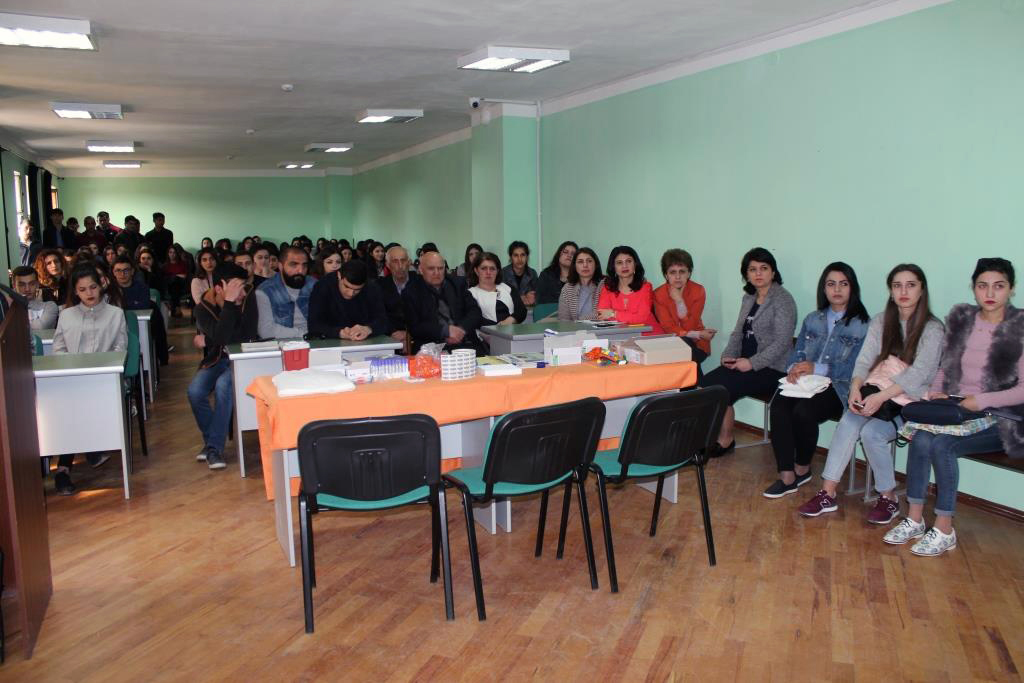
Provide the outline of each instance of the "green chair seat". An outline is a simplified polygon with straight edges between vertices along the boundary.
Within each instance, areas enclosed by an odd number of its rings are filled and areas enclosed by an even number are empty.
[[[495,482],[492,493],[497,496],[512,496],[527,495],[549,489],[565,481],[573,475],[571,470],[564,475],[549,482],[538,484],[519,484],[501,481]],[[450,477],[459,480],[466,485],[473,496],[484,496],[487,488],[483,478],[483,466],[480,467],[464,468],[456,469],[446,474]]]
[[[619,458],[619,448],[615,448],[597,452],[593,464],[601,468],[606,477],[616,477],[620,475],[622,468]],[[630,464],[626,473],[628,477],[640,477],[657,476],[679,468],[691,461],[687,460],[676,464],[665,466],[656,466],[634,463]]]
[[[316,494],[316,503],[322,506],[342,510],[380,510],[409,504],[423,500],[428,500],[430,493],[429,486],[424,485],[397,496],[378,500],[360,500],[341,497],[323,493]]]

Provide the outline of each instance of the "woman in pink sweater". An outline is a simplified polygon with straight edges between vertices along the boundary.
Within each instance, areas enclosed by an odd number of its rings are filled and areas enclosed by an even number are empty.
[[[946,321],[945,352],[927,399],[962,397],[961,406],[970,411],[986,411],[996,409],[1005,414],[1024,418],[1024,312],[1009,305],[1015,282],[1014,265],[1002,258],[979,259],[972,278],[976,305],[960,304],[951,309]],[[958,482],[958,456],[1004,450],[1010,457],[1024,457],[1024,423],[999,416],[992,425],[966,423],[959,428],[960,434],[935,434],[921,429],[915,432],[909,449],[907,483],[908,516],[885,535],[884,541],[891,544],[901,544],[920,538],[911,549],[912,554],[934,557],[956,547],[956,535],[952,525]],[[934,470],[937,494],[934,526],[928,530],[923,519],[923,509],[931,470]]]
[[[655,318],[653,311],[653,290],[651,284],[645,280],[643,267],[635,250],[628,246],[617,246],[612,250],[607,263],[607,273],[598,300],[598,317],[603,320],[613,320],[624,323],[642,324],[651,325],[653,334],[662,334],[663,330]]]

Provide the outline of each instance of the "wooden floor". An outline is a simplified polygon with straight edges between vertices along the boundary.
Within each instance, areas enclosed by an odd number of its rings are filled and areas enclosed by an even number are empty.
[[[707,471],[719,565],[709,568],[692,471],[682,478],[680,504],[664,506],[658,537],[646,536],[652,495],[633,486],[610,492],[621,593],[609,594],[595,495],[590,497],[602,588],[590,590],[574,505],[565,559],[554,559],[558,499],[549,520],[544,557],[533,558],[536,500],[514,503],[515,534],[479,535],[489,620],[477,622],[460,504],[448,494],[457,620],[445,622],[441,586],[428,584],[429,518],[425,508],[380,516],[320,515],[317,520],[316,634],[304,634],[299,570],[287,567],[275,538],[273,506],[265,500],[254,432],[247,438],[249,478],[241,479],[231,450],[228,470],[212,472],[193,458],[201,445],[184,394],[197,362],[184,328],[171,335],[178,348],[165,372],[148,430],[152,454],[135,468],[132,500],[123,501],[116,458],[97,471],[79,464],[73,472],[81,493],[69,498],[56,496],[46,481],[55,590],[32,661],[22,659],[18,634],[8,634],[8,661],[0,670],[0,681],[276,681],[545,680],[549,681],[668,680],[1019,680],[1024,661],[1024,527],[965,507],[956,520],[960,547],[943,557],[929,560],[881,543],[882,530],[865,522],[862,503],[849,498],[838,513],[808,521],[794,512],[805,494],[771,502],[759,493],[773,478],[773,461],[767,447],[748,448],[710,464]]]

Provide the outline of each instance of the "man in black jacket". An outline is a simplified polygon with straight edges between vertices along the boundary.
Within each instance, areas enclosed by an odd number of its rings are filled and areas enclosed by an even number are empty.
[[[486,351],[476,333],[483,319],[479,306],[464,284],[447,275],[444,258],[437,252],[424,252],[420,259],[420,278],[409,282],[402,293],[408,331],[413,340],[413,353],[424,343],[443,343],[446,349],[461,348],[474,348],[479,354]]]
[[[204,294],[195,308],[196,323],[205,341],[203,360],[188,389],[188,396],[196,421],[204,440],[204,446],[196,460],[207,462],[210,469],[225,469],[223,453],[233,408],[233,386],[231,368],[225,346],[258,338],[258,311],[252,291],[246,283],[247,273],[233,263],[221,263],[213,272],[213,287]],[[214,393],[215,405],[211,408],[208,397]]]
[[[44,228],[42,239],[42,244],[44,248],[58,248],[72,250],[76,249],[77,246],[75,234],[73,230],[64,225],[64,213],[60,208],[55,208],[50,211],[49,220],[49,224]]]
[[[402,293],[412,280],[419,279],[419,274],[410,271],[410,262],[408,253],[402,246],[396,245],[389,248],[386,253],[386,264],[390,275],[375,280],[380,289],[392,332],[391,337],[398,341],[404,341],[407,336],[407,325],[402,297]]]
[[[155,259],[159,264],[163,264],[167,259],[168,250],[172,245],[174,241],[173,232],[165,227],[165,217],[163,213],[159,212],[154,212],[152,218],[153,218],[154,228],[145,234],[145,240],[150,244],[153,249]]]

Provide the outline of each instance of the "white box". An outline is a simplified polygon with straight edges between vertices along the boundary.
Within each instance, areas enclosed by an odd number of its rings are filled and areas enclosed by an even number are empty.
[[[692,357],[691,348],[681,339],[673,335],[668,336],[638,337],[623,345],[622,349],[628,362],[648,365],[690,361]]]
[[[563,347],[552,349],[549,364],[553,366],[573,365],[582,363],[582,348],[578,346]]]

